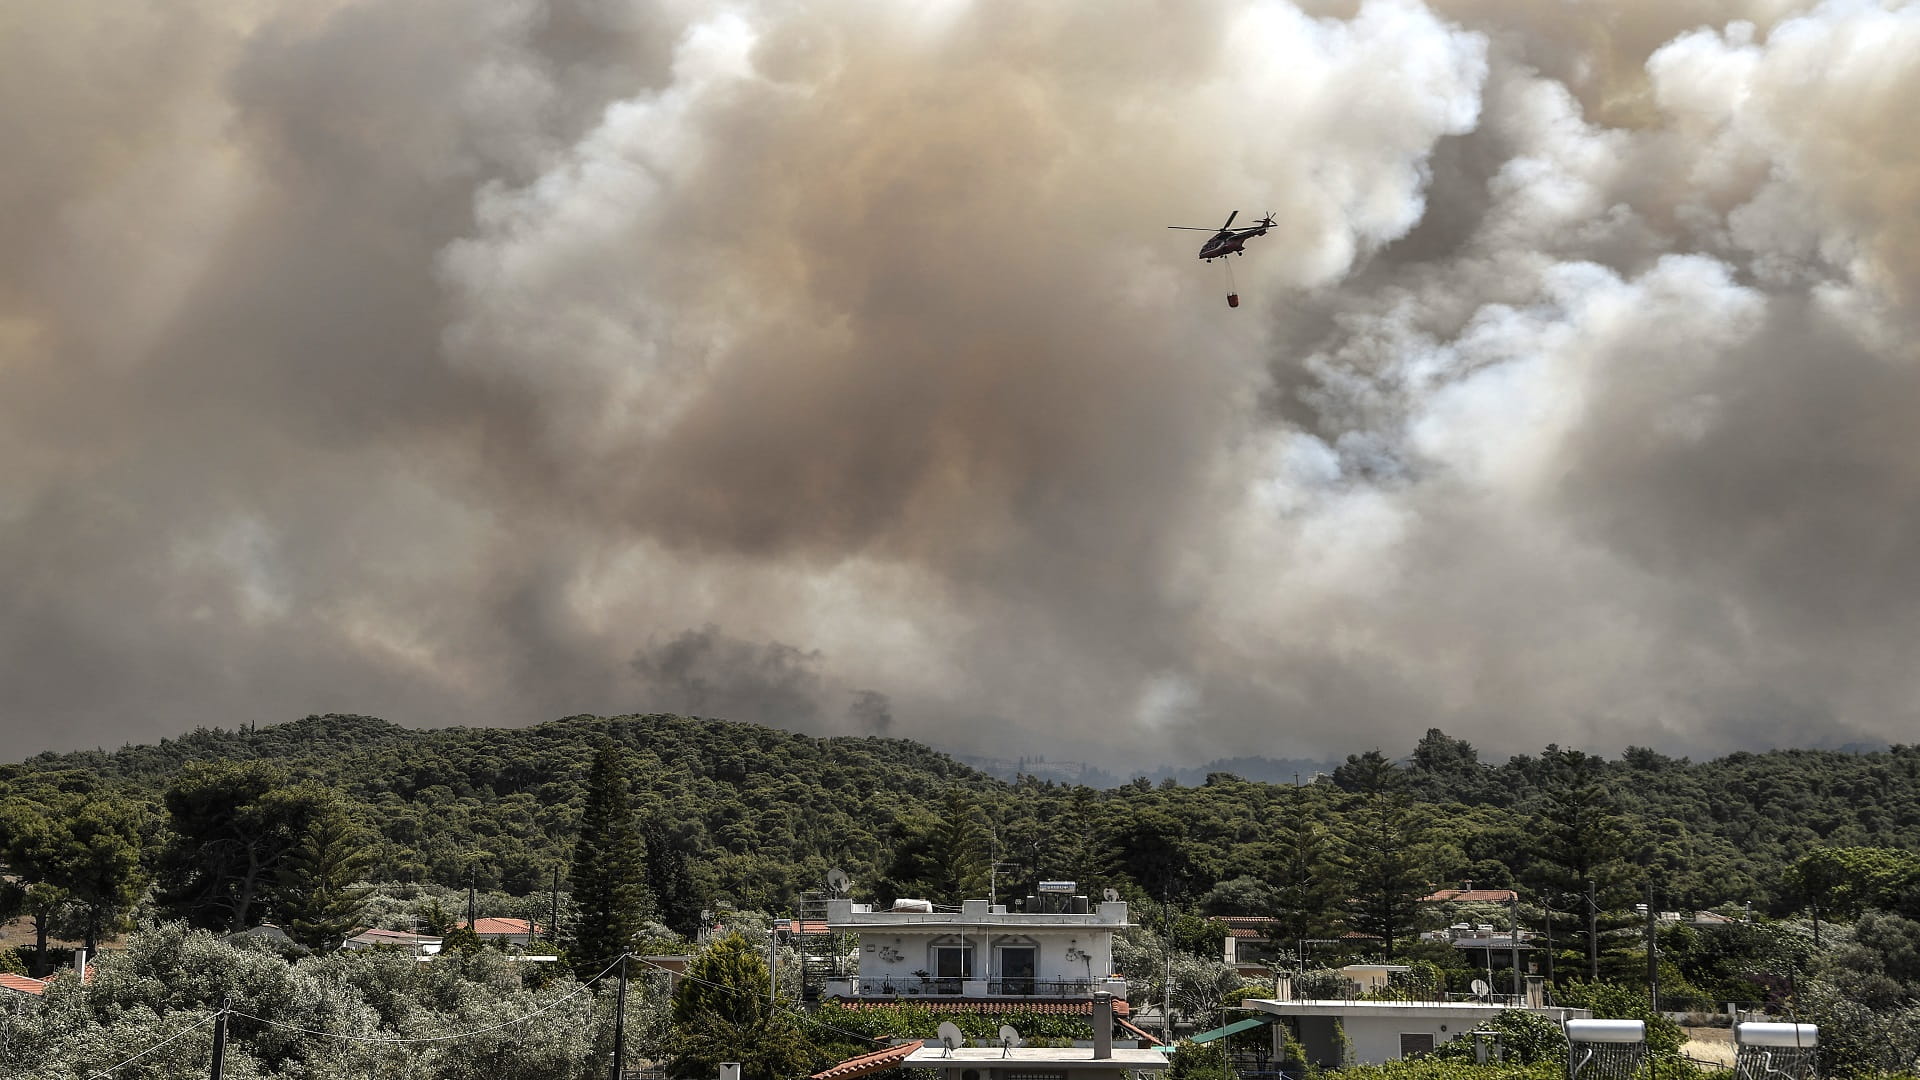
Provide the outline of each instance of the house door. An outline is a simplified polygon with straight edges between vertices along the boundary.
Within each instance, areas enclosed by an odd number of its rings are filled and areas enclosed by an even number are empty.
[[[1035,992],[1035,983],[1037,959],[1037,948],[1029,946],[1008,946],[999,948],[999,962],[1002,994],[1031,994]]]

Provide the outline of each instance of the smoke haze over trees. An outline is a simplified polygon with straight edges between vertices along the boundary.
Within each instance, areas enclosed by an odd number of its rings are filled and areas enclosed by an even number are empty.
[[[1920,4],[1845,0],[1700,0],[1541,5],[1530,0],[1229,0],[1173,7],[1078,0],[1012,16],[988,2],[648,5],[559,0],[391,3],[79,0],[22,10],[0,38],[0,360],[0,667],[11,731],[31,746],[104,746],[304,711],[372,711],[421,727],[631,710],[698,711],[818,733],[891,733],[978,753],[1185,764],[1242,754],[1323,758],[1436,724],[1495,753],[1631,743],[1674,754],[1901,738],[1916,698],[1916,527],[1920,164],[1908,150],[1911,102],[1920,99]],[[1276,228],[1235,263],[1241,309],[1173,225],[1202,223],[1273,210]]]

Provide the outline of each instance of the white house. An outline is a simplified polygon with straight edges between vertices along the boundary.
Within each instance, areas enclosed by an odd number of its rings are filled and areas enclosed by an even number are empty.
[[[1088,998],[1102,990],[1124,999],[1127,984],[1113,971],[1112,934],[1128,926],[1126,902],[1116,901],[1088,904],[1085,897],[1070,895],[1071,883],[1043,883],[1043,892],[1018,913],[984,900],[964,900],[959,910],[936,910],[928,901],[903,900],[882,911],[844,899],[828,900],[827,923],[830,932],[859,935],[858,976],[827,981],[825,996],[830,999],[940,997],[977,998],[1018,997]]]
[[[1426,1053],[1443,1043],[1463,1037],[1512,1006],[1481,1001],[1455,1001],[1443,1002],[1246,999],[1243,1006],[1280,1018],[1280,1023],[1297,1038],[1311,1064],[1336,1068],[1346,1064],[1374,1064]],[[1585,1009],[1532,1008],[1558,1021],[1589,1016]],[[1276,1032],[1275,1052],[1279,1052],[1281,1033]]]

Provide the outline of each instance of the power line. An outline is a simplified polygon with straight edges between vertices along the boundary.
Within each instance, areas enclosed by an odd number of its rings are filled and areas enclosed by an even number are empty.
[[[177,1031],[160,1042],[123,1061],[89,1077],[88,1080],[101,1080],[116,1071],[156,1051],[195,1030],[217,1019],[222,1015],[222,1011],[216,1011]]]

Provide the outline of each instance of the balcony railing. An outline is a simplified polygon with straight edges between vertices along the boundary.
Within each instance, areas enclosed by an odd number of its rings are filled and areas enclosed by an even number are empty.
[[[968,992],[968,985],[975,987],[973,993],[978,994],[983,984],[986,996],[1025,996],[1047,998],[1088,998],[1098,990],[1113,991],[1110,980],[1013,978],[1002,978],[978,982],[971,980],[932,978],[922,979],[909,976],[904,978],[886,977],[864,977],[847,981],[857,986],[856,994],[863,997],[956,996]]]

